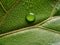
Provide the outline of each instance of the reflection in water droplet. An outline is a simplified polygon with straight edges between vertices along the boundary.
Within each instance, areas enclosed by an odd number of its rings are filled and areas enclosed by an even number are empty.
[[[27,22],[34,22],[35,20],[35,15],[32,13],[28,13],[30,14],[26,15],[26,18]]]

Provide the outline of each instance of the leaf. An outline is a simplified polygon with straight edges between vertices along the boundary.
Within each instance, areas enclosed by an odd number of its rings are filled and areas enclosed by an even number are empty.
[[[60,2],[57,2],[55,9],[56,7],[56,14],[55,12],[54,16],[59,16],[60,15],[59,11],[60,13]]]
[[[0,22],[5,13],[3,9],[1,7],[0,5]]]
[[[8,10],[13,6],[11,5],[15,4],[16,0],[0,0],[1,4],[2,3],[6,10]]]
[[[5,19],[0,27],[0,33],[4,33],[14,30],[19,29],[25,27],[26,27],[37,24],[45,20],[51,16],[51,11],[52,13],[53,7],[52,8],[51,4],[54,5],[56,4],[56,1],[55,0],[50,1],[52,0],[37,0],[39,1],[33,0],[20,0],[22,1],[19,0],[19,3],[11,10],[10,10],[8,14],[5,15],[7,15],[6,19]],[[29,14],[29,13],[33,13],[35,16],[36,17],[35,22],[34,22],[30,24],[26,21],[25,16]],[[53,3],[51,2],[53,1]]]
[[[17,0],[11,0],[13,1],[9,0],[0,0],[0,23],[1,21],[5,15],[6,12],[7,14],[7,12],[12,6],[15,2]]]
[[[4,4],[1,5],[5,5],[4,6],[6,10],[8,10],[5,14],[3,18],[1,18],[0,27],[0,45],[60,45],[60,23],[59,25],[60,21],[60,18],[59,13],[60,15],[59,11],[60,13],[60,1],[58,0],[17,0],[17,4],[14,0],[10,1],[12,0],[4,0],[6,1],[2,0],[0,1]],[[31,23],[27,22],[25,17],[27,17],[25,16],[30,14],[34,14],[35,16],[35,21]],[[3,10],[1,8],[0,14],[4,13],[2,12],[4,9],[3,7],[1,6],[3,9]],[[13,4],[14,4],[13,7],[12,4]],[[12,7],[13,8],[9,8],[11,7],[12,6]],[[21,29],[22,28],[24,29]]]
[[[13,34],[8,35],[1,38],[0,39],[0,44],[5,45],[60,45],[60,34],[55,33],[50,31],[47,31],[50,29],[47,30],[39,28],[29,28],[31,29],[27,29],[24,31],[20,31]]]
[[[42,27],[49,28],[47,29],[52,29],[60,32],[60,17],[56,17],[52,18],[52,19],[48,21],[43,24],[42,23]]]

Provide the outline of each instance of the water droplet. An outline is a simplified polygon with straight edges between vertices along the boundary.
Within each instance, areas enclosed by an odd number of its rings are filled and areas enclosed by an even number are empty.
[[[30,14],[26,15],[26,20],[29,22],[34,22],[35,20],[35,15],[32,13],[28,13]]]

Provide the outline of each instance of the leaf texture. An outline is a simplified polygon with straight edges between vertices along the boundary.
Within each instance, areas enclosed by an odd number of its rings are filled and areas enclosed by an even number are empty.
[[[56,33],[48,31],[49,30],[46,30],[38,28],[30,28],[32,29],[28,29],[24,31],[19,32],[9,35],[6,36],[1,38],[0,40],[0,44],[5,45],[60,45],[60,35]]]
[[[60,45],[60,12],[59,14],[60,10],[60,1],[58,0],[0,0],[0,45]],[[27,22],[26,19],[26,15],[29,15],[31,13],[35,15],[35,21],[31,23]]]
[[[19,0],[19,3],[11,10],[10,11],[7,15],[6,13],[7,16],[0,27],[0,33],[3,33],[8,32],[13,30],[20,29],[20,28],[30,26],[41,22],[45,20],[50,17],[51,17],[51,13],[53,9],[53,7],[49,4],[53,2],[47,0],[37,0],[39,1],[33,0],[21,0],[23,1]],[[36,17],[35,22],[30,24],[26,21],[25,16],[29,14],[29,13],[33,13],[35,16]],[[54,2],[56,1],[52,1]],[[53,5],[53,4],[52,3],[52,5]]]

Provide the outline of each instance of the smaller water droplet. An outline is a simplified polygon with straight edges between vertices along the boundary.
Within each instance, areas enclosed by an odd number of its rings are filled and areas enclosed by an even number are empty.
[[[29,22],[34,22],[35,20],[35,15],[32,13],[28,13],[30,14],[26,15],[26,20]]]

